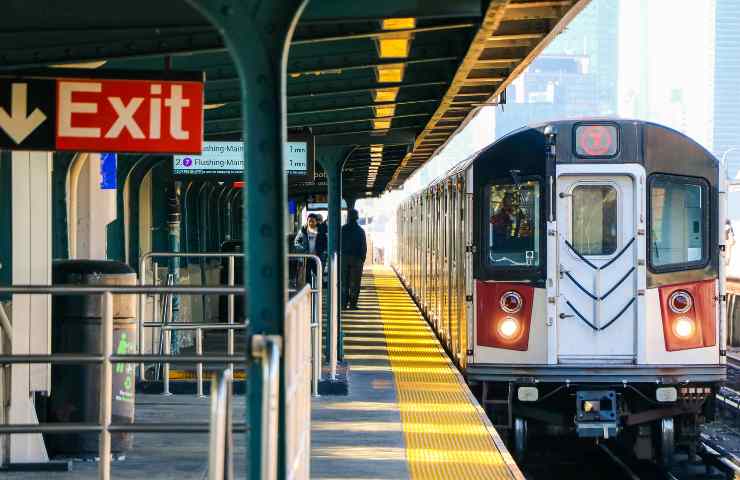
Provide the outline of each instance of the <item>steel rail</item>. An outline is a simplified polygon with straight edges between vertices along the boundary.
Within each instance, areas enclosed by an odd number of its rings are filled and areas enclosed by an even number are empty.
[[[277,480],[278,439],[277,435],[278,427],[279,405],[280,371],[280,360],[282,344],[281,337],[273,335],[253,335],[252,340],[252,355],[262,363],[262,410],[260,431],[261,435],[261,479],[266,480]]]

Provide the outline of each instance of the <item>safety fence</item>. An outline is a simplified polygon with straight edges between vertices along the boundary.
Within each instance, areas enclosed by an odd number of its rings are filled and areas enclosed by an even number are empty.
[[[310,336],[312,328],[305,322],[305,318],[311,315],[312,307],[311,289],[307,286],[289,301],[286,311],[285,332],[285,382],[286,388],[285,397],[290,400],[286,402],[286,479],[308,479],[310,462],[311,402],[310,385],[317,386],[310,380],[316,380],[316,373],[312,373],[312,357],[315,358],[305,340]]]
[[[138,343],[139,353],[144,353],[144,328],[159,329],[163,337],[159,344],[163,353],[169,356],[171,345],[171,332],[176,331],[195,331],[195,350],[197,355],[202,354],[204,346],[204,335],[206,331],[228,331],[226,354],[233,355],[235,346],[235,331],[246,329],[246,323],[235,323],[235,294],[227,295],[227,318],[225,323],[173,322],[173,308],[174,298],[172,294],[164,295],[164,315],[160,309],[159,296],[155,295],[152,302],[151,322],[144,321],[147,308],[147,294],[141,294],[139,300],[139,332]],[[323,310],[323,266],[319,257],[311,254],[289,254],[289,259],[313,262],[316,274],[310,279],[309,302],[309,315],[303,318],[310,318],[306,325],[311,330],[302,339],[311,338],[311,358],[312,368],[310,374],[311,394],[318,396],[318,384],[321,380],[322,353],[321,344],[323,332],[322,322]],[[210,252],[192,253],[150,252],[143,255],[140,260],[140,285],[147,281],[148,272],[152,269],[154,286],[158,281],[158,263],[154,260],[162,258],[215,258],[228,260],[227,275],[229,287],[235,287],[235,259],[245,257],[242,252]],[[171,394],[171,379],[169,363],[163,363],[162,370],[163,394],[167,395]],[[199,362],[196,366],[196,393],[200,396],[204,395],[203,363]],[[336,337],[337,327],[335,323],[330,322],[330,335]],[[145,378],[146,366],[142,362],[139,367],[141,379]],[[333,353],[336,349],[337,342],[332,342]],[[336,359],[336,352],[330,357]]]
[[[114,295],[244,295],[244,288],[235,286],[126,286],[122,285],[62,286],[2,286],[0,293],[12,294],[66,296],[95,295],[101,297],[100,353],[0,354],[0,365],[31,364],[99,365],[99,422],[63,422],[28,424],[1,424],[0,434],[79,433],[98,433],[99,479],[108,480],[111,475],[111,433],[209,433],[209,479],[233,478],[233,447],[232,432],[246,432],[245,422],[233,422],[231,413],[233,372],[231,368],[223,369],[211,382],[211,422],[144,422],[112,423],[113,385],[113,365],[154,363],[171,364],[198,364],[201,369],[203,364],[245,364],[245,355],[225,354],[203,354],[201,349],[194,355],[114,353]],[[314,326],[308,321],[313,311],[313,289],[307,286],[288,302],[286,310],[286,331],[291,332],[287,338],[286,370],[291,376],[286,379],[291,399],[288,403],[286,449],[288,453],[286,470],[294,472],[293,478],[307,479],[310,432],[310,405],[311,349],[305,340]],[[277,478],[280,361],[283,344],[281,336],[265,335],[251,335],[251,353],[262,367],[262,400],[261,479]],[[236,328],[240,326],[223,324],[218,328]],[[183,326],[170,324],[169,328],[179,328]]]
[[[227,355],[198,355],[120,354],[113,352],[113,340],[114,322],[113,313],[114,303],[113,296],[124,294],[168,294],[191,295],[214,294],[238,294],[243,290],[235,287],[155,287],[104,285],[98,286],[17,286],[0,288],[0,292],[8,294],[45,295],[97,295],[101,297],[101,317],[100,353],[69,353],[0,355],[0,365],[31,364],[99,365],[99,422],[62,422],[30,424],[0,424],[0,434],[59,433],[99,433],[99,479],[110,480],[111,454],[111,433],[209,433],[212,429],[210,423],[184,422],[152,422],[112,423],[112,403],[114,395],[112,390],[113,364],[135,364],[140,362],[203,363],[223,363],[246,362],[245,356]],[[232,424],[233,431],[242,432],[246,431],[245,423]],[[275,366],[262,362],[262,369],[276,371]],[[216,403],[220,397],[214,396],[211,401]],[[280,399],[271,399],[271,403],[277,403]],[[278,462],[276,454],[273,462]]]

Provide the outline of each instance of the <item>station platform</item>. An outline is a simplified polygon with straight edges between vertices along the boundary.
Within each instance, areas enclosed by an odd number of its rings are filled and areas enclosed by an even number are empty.
[[[346,397],[319,397],[313,403],[311,478],[326,479],[433,479],[482,478],[491,479],[524,478],[503,442],[417,308],[392,270],[381,265],[365,269],[358,310],[345,311],[342,315],[345,338],[345,356],[350,368],[350,394]]]

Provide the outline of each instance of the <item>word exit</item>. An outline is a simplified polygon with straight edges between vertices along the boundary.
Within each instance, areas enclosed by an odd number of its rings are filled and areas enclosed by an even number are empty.
[[[194,81],[123,80],[113,79],[67,79],[29,80],[15,79],[0,79],[0,148],[9,149],[73,151],[88,152],[200,153],[202,148],[203,128],[203,82]]]

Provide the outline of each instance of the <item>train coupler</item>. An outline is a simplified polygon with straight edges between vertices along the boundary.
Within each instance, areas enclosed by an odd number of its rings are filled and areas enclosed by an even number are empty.
[[[576,432],[578,437],[587,438],[602,438],[606,439],[616,437],[618,430],[616,392],[609,390],[600,390],[596,391],[578,391],[576,395]]]

